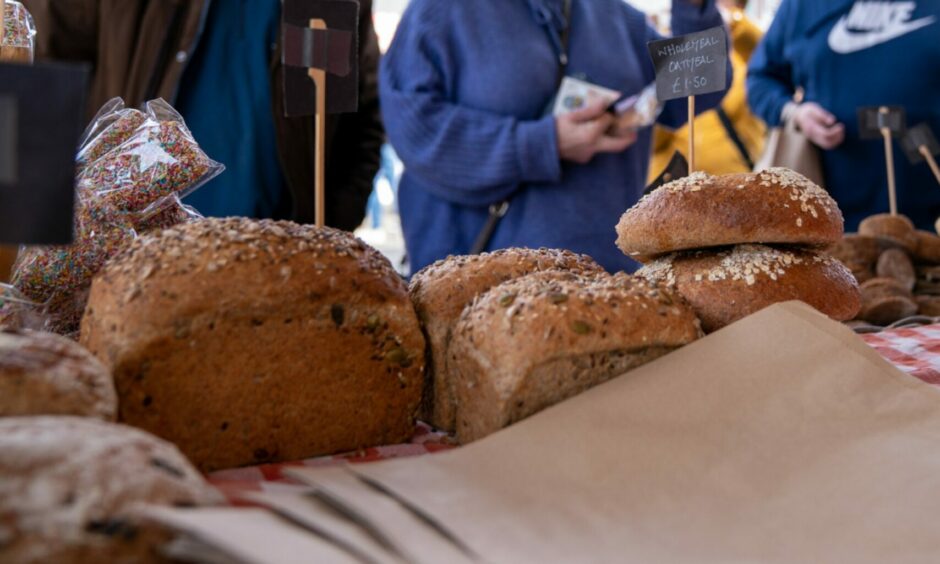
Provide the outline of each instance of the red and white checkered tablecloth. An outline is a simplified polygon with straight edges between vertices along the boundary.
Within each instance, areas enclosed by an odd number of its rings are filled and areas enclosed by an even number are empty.
[[[355,463],[364,463],[395,458],[423,455],[453,448],[456,444],[447,434],[436,431],[424,423],[419,423],[416,427],[414,436],[409,443],[370,448],[351,453],[310,459],[296,462],[273,464],[220,471],[209,475],[209,481],[223,492],[233,503],[238,504],[239,495],[248,491],[295,489],[303,487],[283,475],[284,468],[303,466],[327,466],[346,462]],[[891,330],[862,336],[865,341],[899,369],[930,384],[940,386],[940,324],[921,327]]]

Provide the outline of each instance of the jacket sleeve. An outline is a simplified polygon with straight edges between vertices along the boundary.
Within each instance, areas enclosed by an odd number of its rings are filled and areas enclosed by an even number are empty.
[[[379,104],[377,77],[380,54],[372,17],[372,1],[362,1],[359,25],[359,104],[357,113],[342,115],[329,148],[331,165],[339,161],[340,165],[327,167],[326,185],[339,189],[328,192],[327,221],[329,225],[348,230],[355,229],[362,221],[375,176],[380,166],[380,151],[385,139]]]
[[[753,54],[749,64],[747,83],[748,101],[754,114],[761,118],[771,127],[778,126],[781,122],[781,114],[784,107],[794,96],[795,87],[792,76],[792,68],[784,53],[785,44],[790,39],[788,30],[793,9],[793,0],[783,0],[771,26]]]
[[[37,29],[37,57],[43,59],[51,59],[94,62],[97,58],[98,0],[21,0],[34,19]]]
[[[382,108],[389,139],[411,175],[424,187],[439,197],[458,204],[476,206],[491,204],[510,196],[522,183],[549,182],[560,180],[561,167],[558,155],[554,120],[551,116],[536,120],[525,120],[462,106],[454,101],[448,91],[449,77],[468,69],[455,68],[456,54],[447,52],[449,24],[446,20],[446,10],[437,8],[422,10],[416,3],[406,13],[399,27],[393,44],[382,62],[380,86]]]
[[[701,6],[696,6],[685,0],[672,0],[672,35],[682,35],[696,32],[723,25],[723,21],[717,8],[715,0],[704,0]],[[664,110],[657,121],[661,124],[674,129],[680,127],[688,121],[688,107],[686,98],[667,101],[664,105]],[[733,70],[729,56],[727,67],[727,78],[724,90],[695,97],[696,115],[716,107],[720,104],[732,82],[733,76]],[[663,38],[658,32],[647,25],[647,42]],[[655,73],[650,60],[649,67],[650,81],[655,80]],[[728,44],[730,49],[730,38]]]

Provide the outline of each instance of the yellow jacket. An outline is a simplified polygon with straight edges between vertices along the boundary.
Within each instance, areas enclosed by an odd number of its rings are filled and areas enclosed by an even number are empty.
[[[730,25],[732,43],[731,60],[734,72],[733,83],[721,105],[752,159],[757,160],[761,154],[765,139],[765,124],[752,114],[747,104],[745,86],[748,60],[762,36],[761,30],[738,10],[733,13]],[[722,174],[750,171],[747,163],[721,123],[717,111],[711,110],[698,116],[695,121],[696,135],[696,169],[713,174]],[[688,157],[688,125],[673,131],[657,125],[654,132],[653,151],[649,173],[650,182],[664,170],[676,149]]]

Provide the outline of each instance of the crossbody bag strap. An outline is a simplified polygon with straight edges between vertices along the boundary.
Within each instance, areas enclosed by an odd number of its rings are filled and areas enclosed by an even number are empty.
[[[483,227],[477,237],[470,251],[472,255],[479,254],[485,251],[488,247],[502,218],[508,213],[511,200],[507,199],[489,206],[489,215]],[[560,51],[558,55],[559,68],[556,92],[566,76],[569,58],[568,54],[570,38],[572,0],[564,0],[563,9],[563,27],[560,33]]]

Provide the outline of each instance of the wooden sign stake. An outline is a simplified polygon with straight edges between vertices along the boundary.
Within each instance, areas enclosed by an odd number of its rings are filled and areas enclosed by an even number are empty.
[[[882,127],[881,132],[884,139],[888,178],[890,215],[895,216],[898,214],[897,207],[895,177],[895,172],[892,147],[891,138],[891,130],[887,127]],[[888,114],[890,110],[886,107],[881,107],[878,111],[882,114]]]
[[[696,163],[695,152],[695,96],[688,96],[688,113],[689,135],[689,156],[688,160],[689,166],[689,174],[695,172]]]
[[[315,152],[315,223],[317,227],[325,227],[325,148],[326,92],[326,71],[312,68],[307,72],[316,85]],[[308,26],[313,29],[324,30],[328,27],[323,19],[311,19]]]
[[[938,183],[940,183],[940,168],[937,163],[927,146],[922,145],[918,147],[918,151],[923,155],[932,171]]]

